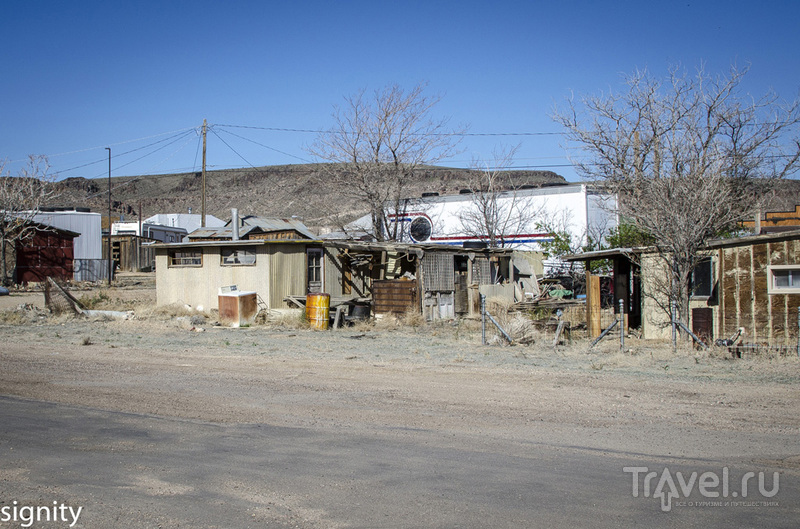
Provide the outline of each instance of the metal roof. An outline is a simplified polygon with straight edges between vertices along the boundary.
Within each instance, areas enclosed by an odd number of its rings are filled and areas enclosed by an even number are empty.
[[[325,241],[317,239],[283,239],[277,240],[263,239],[234,241],[227,239],[225,240],[196,240],[184,242],[168,243],[158,243],[151,246],[158,248],[180,248],[203,247],[254,246],[276,244],[300,244],[310,246],[347,249],[358,251],[372,251],[409,252],[421,255],[428,251],[436,251],[466,255],[470,253],[501,255],[511,255],[514,250],[510,248],[488,248],[484,249],[474,248],[465,248],[448,245],[428,244],[413,244],[389,242],[331,241]]]
[[[205,228],[200,228],[187,235],[189,239],[206,239],[210,238],[225,239],[231,239],[233,236],[233,231],[231,227],[221,227],[211,228],[207,227]],[[251,233],[261,233],[263,230],[256,226],[247,226],[239,229],[239,235],[240,239],[244,238]],[[233,241],[237,243],[241,241]]]
[[[787,231],[774,233],[769,233],[724,239],[717,239],[708,242],[702,249],[707,250],[779,241],[800,239],[800,230]],[[639,254],[657,252],[656,247],[616,248],[569,255],[563,257],[563,261],[582,261],[598,259],[604,259],[619,256],[629,256]]]
[[[620,256],[628,256],[651,252],[655,250],[654,247],[636,247],[634,248],[615,248],[595,251],[585,252],[577,254],[573,254],[562,257],[562,260],[567,261],[582,261],[600,259],[605,259]]]
[[[707,248],[712,249],[762,243],[776,241],[800,239],[800,230],[796,229],[795,230],[776,232],[772,232],[727,239],[719,239],[711,241],[706,245]]]
[[[265,232],[293,230],[310,239],[317,239],[316,235],[312,233],[304,223],[298,219],[292,219],[265,217],[260,217],[251,215],[240,216],[240,222],[243,227],[256,227],[260,228]],[[232,221],[228,221],[225,226],[230,227]]]

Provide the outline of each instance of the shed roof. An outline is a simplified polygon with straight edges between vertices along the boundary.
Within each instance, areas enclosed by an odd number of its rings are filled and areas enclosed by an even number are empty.
[[[233,231],[232,227],[207,227],[203,228],[199,228],[188,234],[188,239],[232,239],[233,235]],[[246,238],[249,234],[262,233],[262,229],[256,226],[246,226],[239,229],[239,235],[240,239]],[[241,241],[233,241],[237,243]]]
[[[294,230],[303,236],[313,240],[318,237],[313,234],[303,222],[298,219],[291,219],[268,217],[260,217],[252,215],[240,216],[240,224],[244,227],[258,227],[267,232]],[[225,226],[230,227],[232,222],[229,220]]]
[[[712,240],[707,244],[707,248],[712,249],[756,244],[768,242],[777,242],[787,240],[793,240],[800,239],[800,229],[790,230],[792,231],[773,232],[734,238]]]
[[[800,230],[791,230],[793,231],[775,232],[724,239],[717,239],[708,242],[704,248],[705,250],[750,245],[769,242],[777,242],[787,240],[796,240],[800,239]],[[612,258],[619,256],[628,256],[649,253],[656,251],[655,247],[636,247],[634,248],[616,248],[569,255],[565,256],[562,260],[569,261],[581,261]]]
[[[565,261],[581,261],[601,259],[607,259],[622,256],[628,257],[644,253],[648,253],[654,251],[654,247],[635,247],[631,248],[616,248],[593,251],[576,254],[567,255],[562,258]]]
[[[330,241],[315,239],[263,239],[234,241],[228,240],[193,240],[185,242],[167,243],[158,243],[151,246],[158,249],[173,248],[248,246],[296,244],[310,246],[337,248],[361,251],[413,252],[420,255],[430,251],[434,251],[466,255],[470,253],[500,255],[511,255],[514,251],[509,248],[493,248],[481,249],[456,247],[450,245],[428,244],[413,244],[393,242]]]

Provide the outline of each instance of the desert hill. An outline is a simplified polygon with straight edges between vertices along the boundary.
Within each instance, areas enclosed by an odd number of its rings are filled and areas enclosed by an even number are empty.
[[[368,211],[363,205],[326,186],[319,186],[320,165],[302,164],[210,171],[206,172],[206,213],[225,219],[230,218],[230,208],[237,207],[241,214],[278,217],[299,216],[311,229],[337,228],[340,224],[359,217]],[[112,177],[112,216],[122,215],[127,219],[136,220],[140,202],[145,218],[157,213],[172,213],[201,212],[201,173],[187,173],[139,176]],[[59,205],[88,207],[97,212],[107,212],[108,178],[89,179],[76,177],[60,181],[61,193],[58,199]],[[425,192],[437,192],[441,194],[459,193],[474,172],[467,169],[436,167],[425,167],[418,171],[409,193],[409,197],[418,197]],[[565,179],[556,173],[548,171],[513,171],[514,178],[521,185],[539,186],[543,184],[564,183]]]

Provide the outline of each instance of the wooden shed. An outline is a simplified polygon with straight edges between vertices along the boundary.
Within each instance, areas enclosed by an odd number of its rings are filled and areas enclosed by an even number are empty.
[[[743,329],[742,341],[749,344],[772,347],[796,346],[798,337],[800,296],[800,230],[711,241],[702,252],[702,257],[692,275],[692,292],[690,300],[690,325],[696,334],[702,334],[707,341],[735,336],[739,329]],[[663,262],[651,248],[606,250],[568,256],[568,260],[612,259],[614,263],[614,300],[625,299],[624,307],[632,327],[639,327],[644,338],[668,338],[670,333],[669,317],[665,310],[669,303],[651,286],[669,274]]]
[[[798,338],[798,308],[800,304],[800,229],[790,232],[772,233],[718,241],[708,244],[716,259],[718,304],[716,319],[719,334],[723,337],[733,335],[740,328],[744,328],[747,342],[776,346],[793,344]]]
[[[73,265],[74,257],[74,239],[81,234],[37,223],[33,235],[17,242],[15,248],[15,283],[41,282],[50,277],[72,280],[74,271]]]

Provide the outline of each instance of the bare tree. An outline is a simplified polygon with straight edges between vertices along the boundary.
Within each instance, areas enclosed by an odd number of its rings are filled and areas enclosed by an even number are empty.
[[[463,233],[484,242],[491,248],[506,246],[509,235],[521,232],[534,226],[543,208],[535,205],[527,198],[519,194],[520,185],[514,177],[514,173],[508,170],[518,147],[496,150],[491,163],[476,158],[471,165],[472,171],[467,184],[471,199],[468,205],[459,210],[457,216]]]
[[[569,99],[567,109],[554,112],[554,119],[566,128],[568,140],[588,155],[575,164],[583,175],[619,195],[620,213],[654,238],[656,248],[671,272],[669,297],[678,304],[680,320],[688,323],[689,277],[701,257],[699,252],[708,240],[735,226],[737,221],[749,217],[761,203],[772,180],[784,177],[797,169],[800,146],[795,135],[800,117],[799,101],[784,103],[772,92],[756,100],[742,92],[741,83],[748,70],[732,67],[728,75],[710,76],[701,66],[693,77],[673,66],[664,81],[638,71],[626,78],[627,87],[623,93],[585,97],[578,102]]]
[[[448,130],[448,119],[432,117],[433,108],[441,99],[437,96],[424,95],[425,84],[421,84],[408,91],[394,84],[376,91],[369,98],[363,90],[346,98],[343,107],[336,106],[333,114],[334,128],[320,134],[308,151],[324,163],[321,172],[321,183],[330,186],[333,191],[362,202],[370,210],[373,236],[378,240],[397,240],[399,233],[398,223],[390,223],[391,213],[402,213],[403,201],[416,170],[425,165],[433,164],[453,154],[460,139],[460,131]]]
[[[9,250],[13,250],[17,242],[22,242],[31,237],[37,228],[33,222],[35,215],[39,213],[42,207],[55,197],[55,193],[52,176],[49,172],[49,165],[46,157],[31,155],[26,166],[22,168],[17,176],[11,176],[5,170],[5,162],[0,162],[0,280],[5,284],[9,283],[8,263],[7,259]]]

